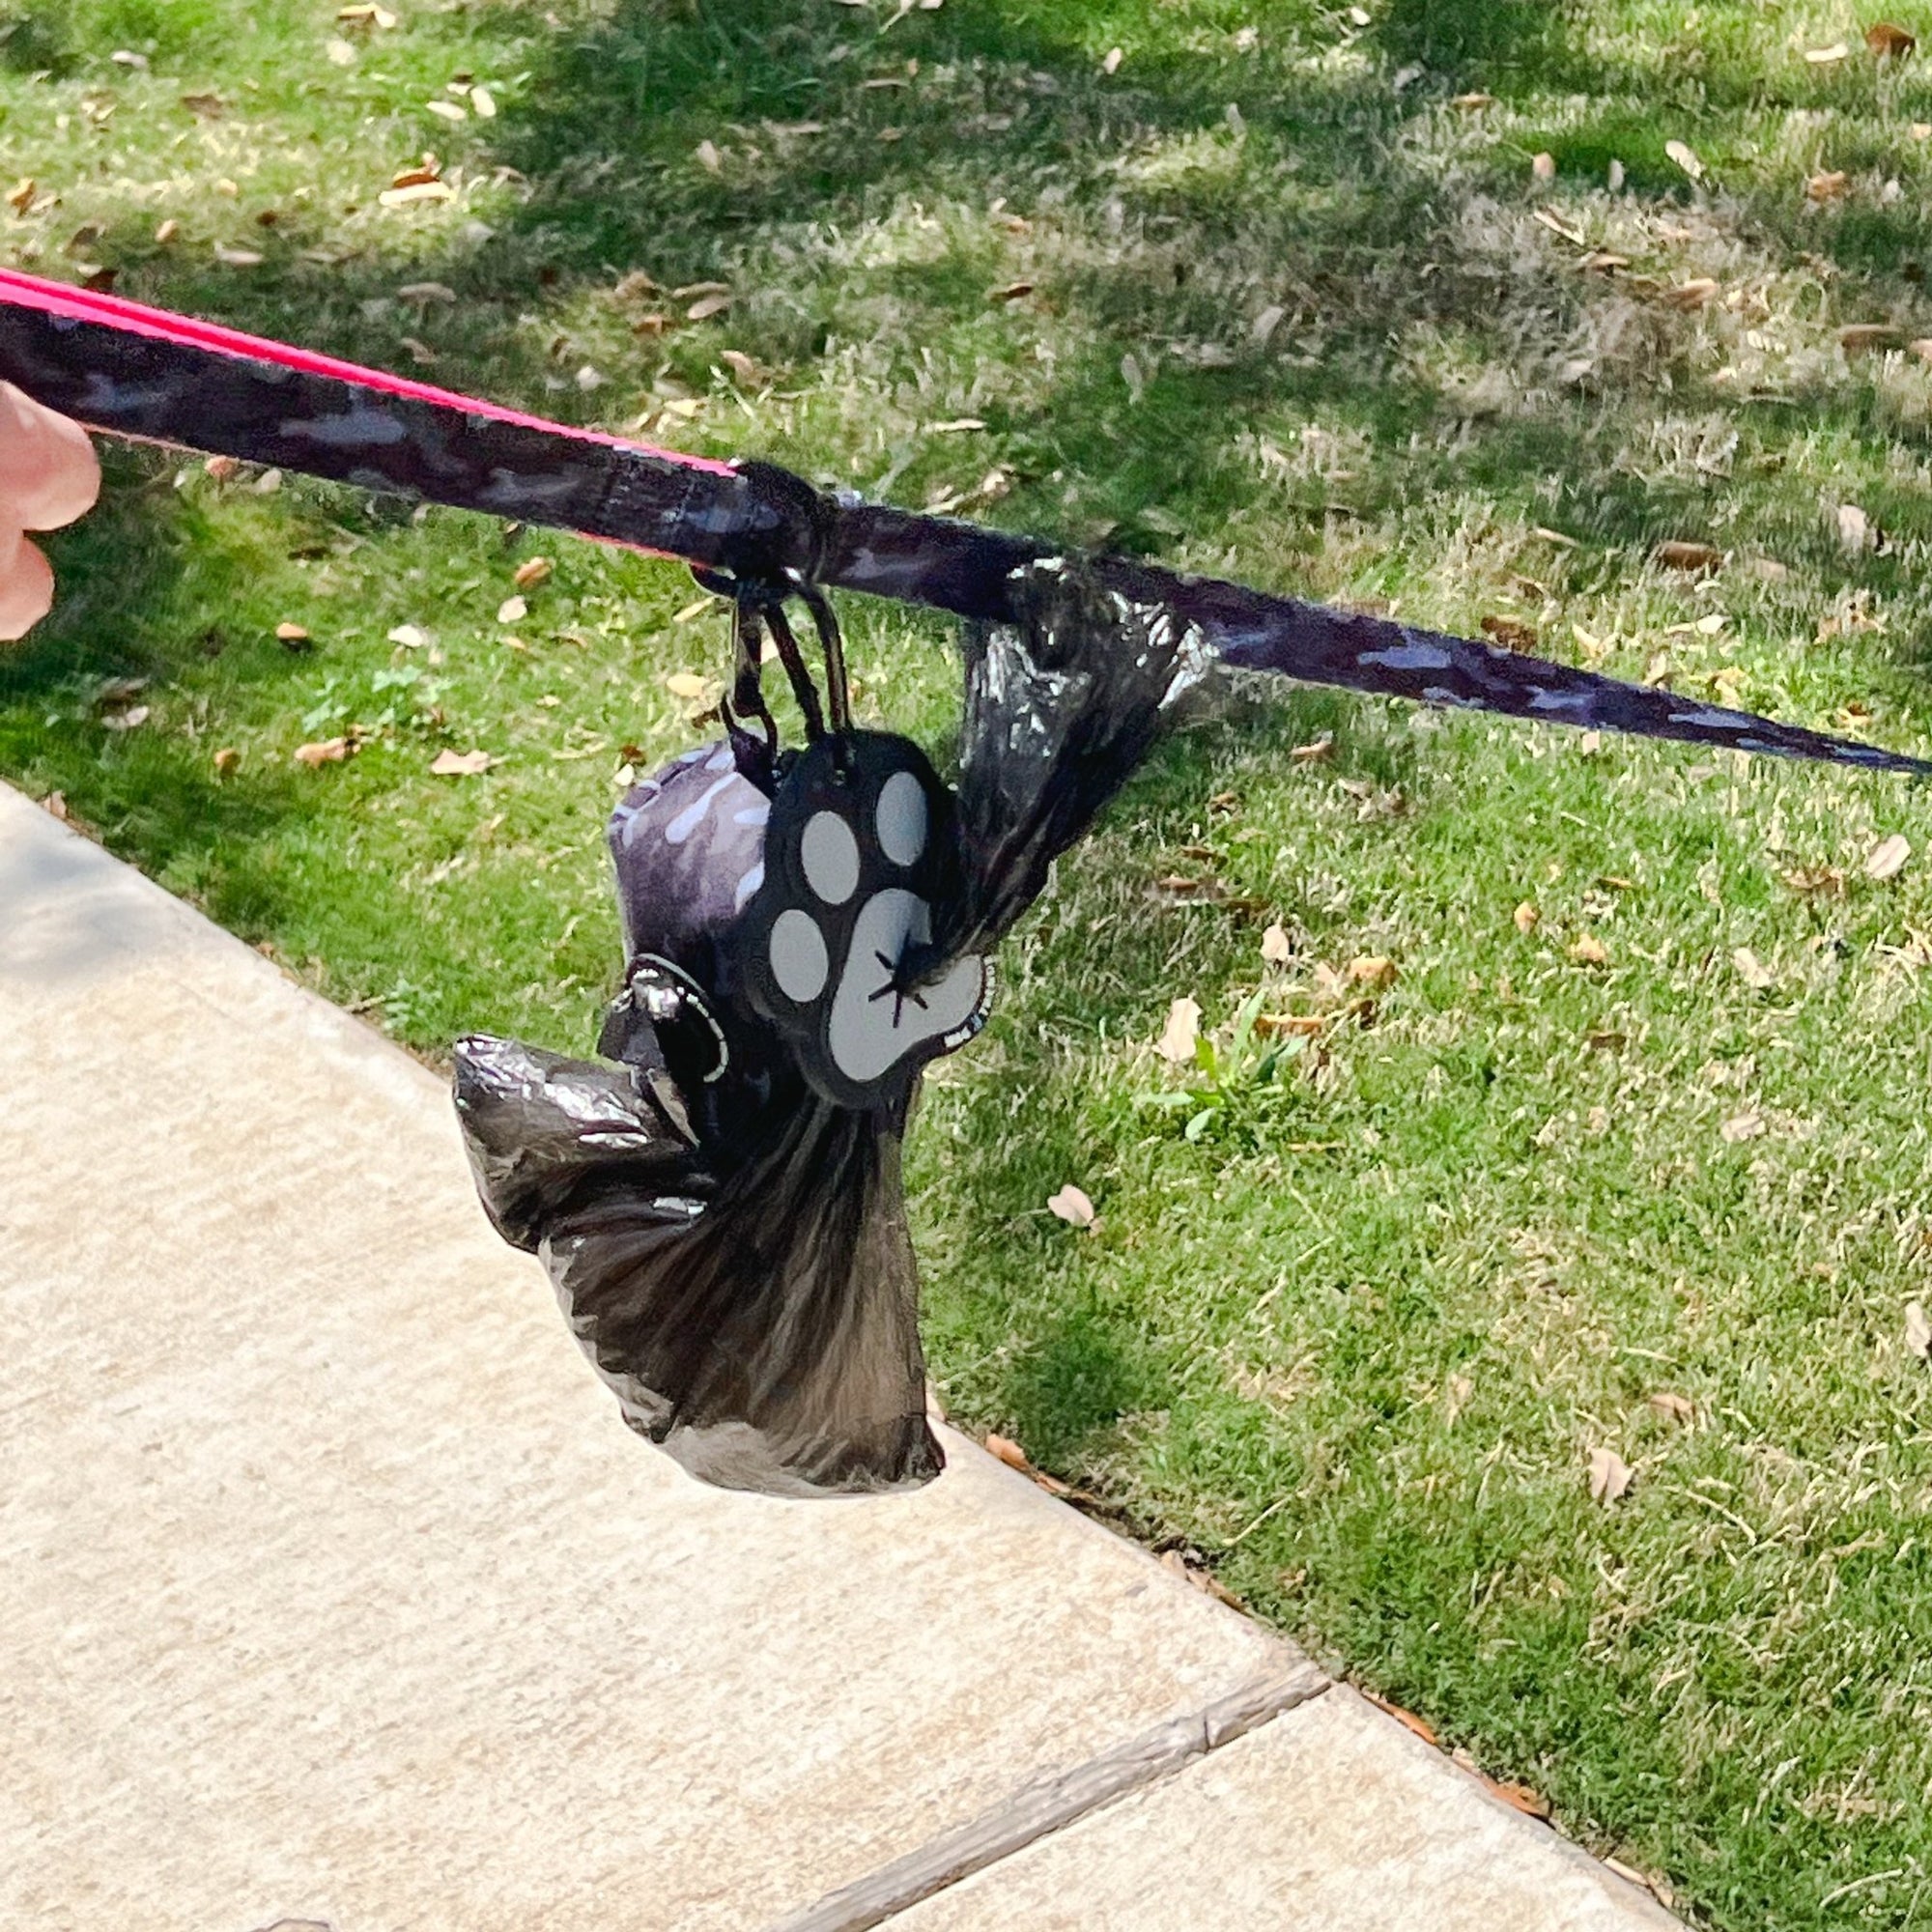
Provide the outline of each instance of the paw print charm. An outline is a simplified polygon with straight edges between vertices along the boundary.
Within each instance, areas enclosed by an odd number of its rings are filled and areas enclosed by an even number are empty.
[[[895,735],[858,732],[821,739],[802,753],[779,788],[766,828],[764,880],[747,909],[741,955],[753,1005],[793,1044],[810,1084],[837,1105],[860,1110],[889,1106],[903,1098],[921,1065],[969,1040],[983,1025],[993,994],[991,965],[976,955],[956,959],[932,980],[914,984],[900,968],[908,953],[931,938],[933,907],[956,883],[957,856],[951,797],[916,746]]]

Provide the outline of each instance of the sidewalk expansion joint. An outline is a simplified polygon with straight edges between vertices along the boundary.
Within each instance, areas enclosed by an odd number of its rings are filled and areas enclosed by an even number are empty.
[[[1330,1689],[1332,1682],[1311,1663],[1302,1662],[1255,1681],[1198,1711],[1174,1719],[1068,1770],[1037,1778],[989,1809],[780,1921],[769,1932],[867,1932],[914,1905],[1133,1792],[1170,1778],[1195,1760],[1270,1722]]]

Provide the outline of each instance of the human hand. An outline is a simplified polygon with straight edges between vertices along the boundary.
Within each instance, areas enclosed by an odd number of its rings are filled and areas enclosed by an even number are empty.
[[[77,424],[41,406],[12,384],[0,382],[0,642],[19,639],[48,611],[53,596],[53,576],[45,556],[25,533],[55,528],[74,521],[95,503],[99,488],[99,463],[86,432]]]

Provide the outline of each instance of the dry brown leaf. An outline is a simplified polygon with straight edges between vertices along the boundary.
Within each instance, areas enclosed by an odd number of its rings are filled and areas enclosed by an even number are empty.
[[[1332,758],[1335,743],[1332,733],[1324,733],[1321,738],[1292,748],[1290,754],[1291,762],[1307,763],[1325,762]]]
[[[294,644],[308,641],[311,636],[306,628],[292,621],[285,621],[277,624],[274,635],[279,641],[285,644]]]
[[[1533,219],[1575,246],[1581,248],[1587,248],[1587,237],[1578,229],[1563,220],[1548,208],[1538,208],[1533,213]]]
[[[1519,1782],[1493,1779],[1482,1774],[1484,1783],[1491,1793],[1517,1810],[1536,1819],[1548,1821],[1551,1814],[1551,1805],[1548,1800],[1529,1787]]]
[[[714,293],[702,297],[692,302],[686,311],[686,320],[693,322],[702,322],[716,317],[726,311],[731,305],[733,298],[727,293]]]
[[[158,223],[155,231],[154,240],[157,245],[168,245],[178,239],[181,231],[180,221],[170,216]]]
[[[420,204],[443,202],[453,199],[454,190],[439,179],[418,180],[382,191],[378,198],[384,208],[398,208]]]
[[[440,174],[440,163],[433,156],[425,156],[424,159],[417,165],[400,171],[391,178],[390,188],[400,189],[438,182]]]
[[[479,748],[461,753],[449,748],[439,753],[429,768],[433,776],[471,776],[483,774],[498,761]]]
[[[1747,984],[1756,991],[1768,990],[1776,984],[1776,976],[1759,961],[1751,949],[1740,947],[1734,950],[1732,956],[1734,966]]]
[[[704,675],[689,671],[680,671],[668,674],[665,679],[666,688],[675,696],[687,700],[697,700],[707,696],[714,688]]]
[[[1782,881],[1789,889],[1802,895],[1843,895],[1847,877],[1841,868],[1826,866],[1788,868],[1781,875]]]
[[[233,774],[240,767],[242,753],[236,748],[220,748],[213,755],[213,764],[217,778],[224,778]]]
[[[30,177],[20,179],[6,197],[7,204],[17,213],[24,214],[35,199],[38,191],[37,182]]]
[[[1762,1137],[1767,1130],[1767,1124],[1762,1116],[1755,1108],[1750,1108],[1722,1122],[1719,1129],[1720,1137],[1726,1144],[1735,1145]]]
[[[989,290],[985,297],[989,302],[1006,303],[1020,299],[1033,292],[1035,285],[1032,281],[1021,280]]]
[[[1687,312],[1692,312],[1707,307],[1719,292],[1719,285],[1714,278],[1700,277],[1664,290],[1660,298],[1666,305]]]
[[[1680,140],[1673,139],[1665,143],[1665,155],[1693,181],[1701,179],[1705,171],[1702,160],[1690,146]]]
[[[736,381],[746,388],[761,387],[769,379],[769,372],[750,355],[734,349],[720,351],[719,358],[731,372]]]
[[[64,792],[53,789],[41,802],[43,810],[56,819],[66,823],[71,816]]]
[[[1450,106],[1464,112],[1477,112],[1494,104],[1495,97],[1483,92],[1477,91],[1463,94],[1452,99]]]
[[[1657,545],[1654,554],[1657,561],[1664,567],[1689,573],[1717,570],[1723,562],[1723,553],[1710,544],[1685,540],[1667,540]]]
[[[1915,1299],[1907,1302],[1904,1313],[1904,1343],[1908,1351],[1922,1360],[1932,1358],[1932,1320],[1928,1320],[1926,1310],[1920,1301]]]
[[[535,555],[521,563],[513,574],[513,582],[518,590],[528,589],[541,584],[551,577],[554,567],[551,559],[543,555]]]
[[[1532,902],[1525,900],[1517,906],[1513,915],[1513,923],[1520,933],[1527,935],[1537,927],[1541,919],[1540,909]]]
[[[1538,633],[1528,623],[1513,617],[1492,614],[1484,616],[1480,621],[1480,629],[1485,635],[1503,647],[1516,652],[1532,654],[1538,649]]]
[[[514,595],[499,604],[496,615],[497,623],[505,625],[516,623],[527,615],[527,602],[520,595]]]
[[[1199,1025],[1202,1009],[1191,997],[1181,996],[1172,1002],[1163,1031],[1155,1045],[1155,1052],[1171,1064],[1181,1065],[1194,1060],[1199,1035]]]
[[[1273,965],[1285,964],[1293,957],[1293,945],[1284,927],[1277,923],[1266,927],[1261,942],[1261,954],[1265,963]]]
[[[1545,150],[1533,156],[1531,164],[1533,178],[1544,182],[1554,180],[1556,173],[1556,163],[1553,156]]]
[[[1001,1435],[989,1433],[983,1439],[986,1451],[1004,1464],[1022,1473],[1031,1473],[1032,1466],[1022,1448],[1015,1441]]]
[[[1841,327],[1837,336],[1841,350],[1849,358],[1899,347],[1903,332],[1891,324],[1857,324]]]
[[[1899,875],[1912,854],[1912,847],[1905,835],[1893,834],[1879,842],[1867,855],[1863,863],[1863,869],[1867,877],[1875,881],[1886,881]]]
[[[1095,1220],[1095,1210],[1090,1198],[1078,1185],[1068,1182],[1047,1200],[1046,1207],[1057,1218],[1072,1226],[1084,1228],[1092,1227]]]
[[[1600,966],[1607,963],[1608,953],[1603,943],[1593,934],[1585,933],[1573,943],[1569,950],[1569,957],[1577,964]]]
[[[1813,176],[1806,182],[1806,198],[1816,205],[1824,205],[1843,198],[1848,188],[1849,177],[1845,171],[1827,171]]]
[[[1328,1023],[1321,1016],[1309,1014],[1261,1014],[1255,1020],[1255,1031],[1264,1037],[1312,1037],[1323,1031]]]
[[[225,111],[227,103],[217,95],[211,92],[197,92],[182,95],[181,103],[198,118],[211,119],[219,118]]]
[[[1593,1448],[1589,1457],[1589,1493],[1594,1501],[1606,1506],[1627,1493],[1634,1472],[1616,1452],[1605,1447]]]
[[[1426,1721],[1412,1713],[1372,1692],[1363,1692],[1367,1700],[1432,1747],[1439,1749],[1439,1742],[1436,1734]]]
[[[1695,1412],[1694,1406],[1689,1398],[1675,1392],[1660,1391],[1651,1394],[1647,1399],[1649,1406],[1661,1415],[1688,1426],[1694,1422]]]
[[[1351,960],[1348,969],[1347,977],[1350,982],[1376,990],[1385,989],[1395,983],[1399,976],[1399,969],[1393,960],[1385,956],[1360,955]]]
[[[346,737],[338,737],[331,740],[305,744],[298,748],[293,755],[296,762],[311,768],[318,768],[326,763],[342,761],[349,756],[353,748]]]
[[[1879,21],[1868,27],[1864,36],[1867,46],[1874,56],[1882,60],[1902,59],[1911,55],[1917,46],[1917,39],[1910,31],[1889,21]]]

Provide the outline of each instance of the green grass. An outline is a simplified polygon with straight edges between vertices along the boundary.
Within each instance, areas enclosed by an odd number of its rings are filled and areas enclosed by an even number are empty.
[[[0,7],[0,167],[39,185],[0,225],[5,259],[59,275],[113,267],[120,290],[558,413],[718,452],[755,452],[902,502],[962,497],[1002,521],[1467,630],[1492,615],[1532,625],[1548,652],[1926,751],[1932,370],[1908,353],[1846,360],[1836,331],[1870,321],[1931,336],[1932,71],[1874,63],[1849,8],[1370,0],[1364,11],[1209,0],[946,0],[944,7],[397,0],[393,30],[352,29],[295,0],[77,0]],[[1665,1880],[1692,1919],[1728,1928],[1932,1925],[1932,1401],[1902,1326],[1932,1267],[1924,974],[1932,959],[1932,809],[1902,785],[1279,690],[1238,697],[1157,757],[1011,947],[994,1028],[932,1082],[910,1150],[935,1374],[957,1419],[1005,1431],[1154,1543],[1190,1549],[1263,1616],[1432,1722],[1486,1769],[1547,1791],[1565,1831]],[[477,1026],[582,1049],[618,964],[600,838],[619,765],[691,741],[668,674],[721,666],[723,624],[672,567],[312,486],[118,450],[101,511],[54,544],[64,604],[0,668],[0,770],[419,1051]],[[865,713],[944,745],[956,696],[943,629],[895,609],[847,609]],[[1151,1046],[1179,994],[1219,1033],[1218,1076],[1169,1069]],[[1231,1030],[1255,990],[1268,1013],[1328,1015],[1323,1032],[1269,1066]],[[683,325],[684,303],[614,292],[633,270],[733,290],[724,318]],[[440,208],[384,210],[377,193],[430,148],[459,193]],[[1701,582],[1650,563],[1664,537],[1715,542],[1732,560]],[[1605,1446],[1636,1472],[1620,1502],[1592,1504],[1585,1469]],[[521,621],[497,620],[519,561],[555,559]],[[102,722],[105,680],[146,677],[136,729]],[[1918,856],[1890,883],[1863,877],[1866,851],[1900,831]],[[1333,977],[1367,955],[1400,972],[1366,1007]],[[486,85],[497,115],[432,116],[460,75]],[[312,771],[293,752],[355,724],[359,755]],[[1070,1179],[1100,1208],[1090,1234],[1044,1210]],[[430,777],[445,745],[501,758],[483,778]],[[1839,506],[1864,509],[1883,544],[1848,552]],[[1259,936],[1279,920],[1294,956],[1264,968]],[[1786,875],[1832,867],[1843,891],[1798,892]],[[1666,292],[1706,275],[1719,293],[1689,310]]]

